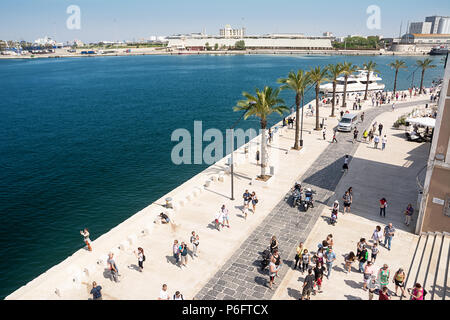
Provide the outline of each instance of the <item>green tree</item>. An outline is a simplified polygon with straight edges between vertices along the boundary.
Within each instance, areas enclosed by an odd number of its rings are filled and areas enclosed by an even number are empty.
[[[205,45],[206,50],[208,51],[212,50],[211,49],[209,42],[206,42]]]
[[[239,40],[241,41],[237,41],[235,44],[235,49],[238,50],[244,50],[246,49],[245,42],[244,40]]]
[[[379,71],[375,68],[377,68],[377,64],[375,62],[371,61],[368,62],[363,64],[364,70],[368,71],[367,72],[367,78],[364,100],[365,102],[368,98],[368,93],[370,77],[371,73],[375,73],[375,72],[379,73]]]
[[[342,74],[343,69],[343,65],[340,63],[336,64],[332,64],[328,65],[327,70],[328,68],[329,77],[333,84],[333,91],[332,108],[332,112],[330,116],[331,117],[335,117],[336,96],[337,78],[341,76]]]
[[[265,86],[263,90],[256,89],[256,95],[254,96],[247,92],[243,92],[242,95],[247,99],[238,101],[237,106],[234,107],[234,111],[245,111],[244,119],[247,119],[252,116],[258,117],[260,119],[261,135],[261,174],[260,178],[264,179],[266,178],[267,156],[267,141],[266,137],[267,119],[272,113],[277,113],[281,115],[290,109],[284,105],[284,100],[278,97],[280,92],[280,88],[275,90],[271,87]]]
[[[217,51],[219,47],[219,45],[217,42],[214,47],[214,50]]]
[[[346,106],[347,87],[348,79],[350,76],[351,75],[358,70],[358,66],[354,65],[353,64],[348,62],[344,62],[343,67],[342,73],[344,76],[344,87],[343,98],[342,107],[345,108]]]
[[[389,66],[393,69],[395,69],[395,76],[393,93],[394,95],[396,94],[397,82],[398,74],[400,69],[405,69],[407,68],[404,60],[397,60],[394,62],[389,64]]]
[[[421,81],[420,88],[420,94],[424,93],[423,92],[423,86],[425,71],[428,69],[434,68],[437,66],[432,64],[433,60],[429,58],[427,58],[423,60],[418,60],[417,63],[418,67],[422,69]]]
[[[313,82],[315,86],[316,98],[316,126],[315,130],[321,130],[320,126],[319,117],[319,102],[320,86],[323,82],[330,81],[327,77],[328,70],[327,68],[315,67],[317,68],[312,68],[308,73],[308,77],[309,77],[312,84]]]
[[[306,73],[302,70],[298,70],[298,72],[296,73],[292,71],[289,73],[287,78],[282,78],[278,80],[278,83],[282,84],[280,90],[290,90],[295,93],[296,115],[295,143],[293,148],[296,150],[300,150],[299,142],[300,110],[300,106],[306,87],[310,84],[310,80]]]

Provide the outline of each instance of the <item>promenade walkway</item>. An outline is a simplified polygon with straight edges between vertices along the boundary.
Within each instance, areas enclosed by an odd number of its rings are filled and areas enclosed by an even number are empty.
[[[296,180],[302,181],[302,187],[311,187],[316,193],[315,197],[316,207],[306,213],[300,212],[283,199],[278,204],[232,256],[200,292],[196,295],[196,299],[272,299],[274,292],[267,287],[268,281],[268,273],[267,269],[263,272],[259,269],[261,258],[261,252],[269,246],[271,235],[276,235],[279,242],[279,249],[284,265],[278,273],[279,277],[276,281],[280,282],[292,266],[296,245],[301,241],[305,241],[319,218],[323,213],[324,208],[334,197],[335,190],[342,177],[343,156],[350,155],[352,159],[358,147],[367,149],[367,145],[352,144],[352,134],[340,134],[338,138],[338,143],[330,144],[326,149],[301,177]],[[427,103],[427,100],[404,103],[396,103],[396,113],[391,112],[390,105],[379,108],[373,108],[365,109],[365,121],[358,126],[360,132],[369,127],[380,113],[389,111],[382,120],[386,128],[390,127],[405,108]],[[350,164],[352,175],[347,177],[352,183],[356,173],[360,181],[369,183],[375,187],[383,180],[384,174],[379,177],[379,170],[374,174],[377,178],[366,180],[367,176],[366,171],[370,166],[358,161],[359,166],[353,158]],[[380,192],[374,192],[370,195],[364,194],[367,189],[359,188],[355,181],[354,187],[356,191],[355,198],[364,199],[358,207],[365,207],[363,214],[373,216],[373,205],[370,200],[377,205]],[[392,180],[387,180],[395,190],[391,190],[390,194],[400,193],[400,196],[391,196],[394,203],[412,188],[406,188],[400,191],[397,184],[392,184]],[[396,171],[394,166],[385,165],[386,170],[381,173],[391,174],[391,178],[403,177],[405,172],[395,173],[391,171]],[[426,164],[426,153],[418,151],[421,156],[419,163]],[[388,210],[395,210],[400,206],[404,206],[403,201],[398,203]],[[387,157],[380,159],[380,166],[389,161]],[[353,165],[360,169],[353,170]],[[338,199],[342,196],[338,191]],[[415,172],[417,165],[412,168]]]
[[[359,143],[354,153],[349,172],[345,175],[337,186],[335,195],[330,199],[329,204],[339,199],[342,208],[342,196],[349,187],[353,187],[353,202],[350,214],[343,214],[341,209],[336,227],[327,223],[330,216],[330,207],[324,207],[318,211],[319,220],[305,243],[305,247],[312,252],[316,252],[319,244],[329,234],[333,234],[334,242],[334,250],[337,258],[329,281],[324,277],[323,293],[313,296],[311,300],[368,300],[368,293],[362,290],[363,276],[357,272],[357,263],[353,264],[352,273],[348,274],[344,273],[345,255],[352,251],[356,253],[357,242],[362,238],[366,238],[369,243],[375,227],[379,224],[382,228],[392,222],[397,231],[392,243],[391,252],[381,246],[375,265],[377,271],[385,262],[389,265],[392,276],[401,266],[407,273],[419,238],[413,234],[417,216],[417,210],[412,224],[408,227],[404,224],[404,211],[409,202],[416,208],[417,192],[416,177],[426,163],[429,151],[430,143],[423,143],[407,142],[404,137],[404,132],[391,128],[392,121],[405,113],[412,111],[415,107],[400,108],[393,112],[387,112],[377,117],[376,122],[385,124],[384,131],[388,139],[387,148],[383,151],[374,149],[372,144]],[[273,298],[283,300],[296,299],[300,298],[305,275],[298,271],[290,269]],[[388,200],[386,219],[379,216],[379,201],[383,196]],[[395,289],[394,285],[390,282],[389,289]]]

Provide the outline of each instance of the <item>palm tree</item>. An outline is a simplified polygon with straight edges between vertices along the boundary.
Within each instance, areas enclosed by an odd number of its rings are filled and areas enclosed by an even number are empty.
[[[394,69],[395,69],[395,76],[393,93],[395,96],[396,92],[397,84],[397,80],[398,74],[400,69],[405,69],[408,67],[405,65],[405,61],[401,60],[397,60],[394,62],[389,64],[390,67]]]
[[[313,82],[315,86],[316,96],[316,126],[315,130],[321,130],[319,120],[319,103],[320,85],[324,82],[329,81],[327,78],[328,69],[327,68],[315,67],[317,68],[312,68],[308,73],[308,75],[311,81],[312,84]]]
[[[333,83],[333,90],[332,109],[332,113],[329,117],[335,117],[336,94],[337,80],[337,79],[342,73],[343,67],[344,66],[340,63],[336,64],[337,65],[332,64],[328,65],[327,69],[328,69],[330,81],[331,79]]]
[[[241,94],[247,99],[245,100],[238,101],[237,106],[234,107],[234,111],[245,111],[244,119],[248,119],[251,115],[260,118],[260,124],[262,133],[261,136],[261,174],[260,178],[264,179],[266,176],[267,159],[266,154],[267,145],[266,136],[267,118],[273,113],[277,113],[281,115],[290,109],[284,105],[284,100],[278,97],[280,92],[280,88],[275,90],[271,87],[265,86],[263,90],[256,89],[256,96],[251,95],[250,93],[244,92]]]
[[[298,70],[297,74],[292,71],[289,73],[287,78],[282,78],[278,80],[278,83],[283,84],[280,88],[282,90],[292,90],[296,95],[295,99],[296,109],[296,122],[295,139],[295,143],[293,149],[300,150],[299,143],[300,107],[301,101],[304,95],[305,88],[310,84],[310,80],[306,73],[302,70]]]
[[[368,62],[363,64],[364,69],[367,71],[367,77],[366,88],[365,92],[364,101],[366,101],[368,97],[368,93],[370,77],[371,73],[375,73],[375,72],[379,73],[380,72],[376,69],[377,65],[375,62],[371,61]]]
[[[346,105],[347,85],[348,79],[350,75],[351,75],[358,70],[358,66],[354,65],[353,64],[348,62],[344,62],[343,67],[342,74],[343,74],[345,79],[343,96],[343,100],[342,107],[344,108]]]
[[[421,82],[420,87],[420,94],[424,93],[423,92],[423,86],[425,71],[428,69],[435,68],[436,66],[437,65],[432,65],[433,60],[429,58],[425,58],[427,59],[417,61],[417,64],[419,68],[422,68]]]

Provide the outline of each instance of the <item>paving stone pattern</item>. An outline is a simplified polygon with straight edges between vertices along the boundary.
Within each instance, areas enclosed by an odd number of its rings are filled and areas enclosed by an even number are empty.
[[[277,288],[275,284],[273,291],[268,288],[269,274],[268,267],[261,272],[261,254],[263,250],[268,249],[271,237],[275,234],[279,243],[279,249],[283,264],[275,280],[276,284],[280,284],[289,269],[293,267],[296,247],[300,241],[305,242],[322,211],[324,205],[330,205],[335,190],[343,174],[342,167],[345,155],[353,156],[359,143],[352,144],[353,133],[347,134],[337,134],[338,143],[330,144],[309,169],[297,181],[302,181],[302,187],[311,187],[316,193],[314,197],[315,203],[315,208],[309,209],[307,213],[291,207],[292,199],[289,192],[276,206],[224,265],[195,296],[195,300],[270,300]],[[361,136],[364,129],[369,127],[377,116],[383,112],[390,111],[391,105],[387,105],[379,108],[371,108],[365,111],[365,121],[357,126]],[[427,100],[396,104],[396,108],[407,107],[427,103]],[[332,130],[328,129],[328,135],[332,135]],[[384,124],[385,128],[391,124]],[[351,160],[349,166],[351,171]]]

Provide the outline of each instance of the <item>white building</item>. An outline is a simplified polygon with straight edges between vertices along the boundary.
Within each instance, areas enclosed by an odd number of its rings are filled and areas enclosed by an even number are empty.
[[[45,38],[40,38],[34,41],[35,44],[40,45],[52,45],[52,46],[56,45],[56,41],[51,38],[47,36],[43,37]]]
[[[245,35],[245,28],[237,29],[231,29],[233,28],[229,25],[226,25],[224,29],[220,29],[220,36],[226,38],[243,38]]]
[[[412,22],[410,25],[409,29],[409,33],[412,34],[431,34],[432,28],[432,22]]]
[[[440,46],[450,46],[450,34],[405,34],[401,40],[399,44],[393,44],[392,51],[403,52],[408,52],[429,53],[432,48]]]
[[[438,34],[439,23],[442,17],[443,16],[429,16],[431,17],[426,17],[425,20],[426,22],[430,22],[432,24],[431,28],[431,32],[430,33],[434,34]]]
[[[438,28],[438,34],[450,34],[450,17],[442,17],[440,20]]]

